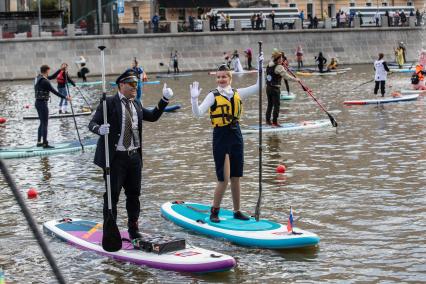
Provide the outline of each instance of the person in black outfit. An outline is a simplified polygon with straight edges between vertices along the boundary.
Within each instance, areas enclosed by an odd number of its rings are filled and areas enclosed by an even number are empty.
[[[90,131],[101,136],[109,134],[108,137],[110,166],[111,194],[112,209],[115,221],[117,217],[117,205],[121,189],[123,186],[126,197],[126,206],[128,218],[128,230],[130,239],[141,238],[139,230],[138,221],[140,213],[140,205],[139,198],[141,190],[141,186],[142,152],[141,148],[142,142],[142,121],[148,121],[153,122],[159,119],[173,94],[172,90],[164,84],[163,92],[163,96],[156,107],[152,110],[145,109],[139,101],[135,100],[138,81],[137,75],[133,70],[128,70],[117,78],[116,82],[118,87],[117,95],[106,98],[107,110],[107,118],[108,124],[104,124],[102,102],[98,107],[93,117],[88,126]],[[105,169],[106,165],[104,137],[100,137],[98,141],[94,159],[95,164],[104,170],[104,178],[106,181],[106,176]],[[105,193],[103,210],[104,220],[106,220],[108,213],[108,206],[107,193]]]
[[[318,62],[318,68],[320,73],[323,73],[324,65],[325,65],[327,61],[325,57],[323,56],[322,52],[319,52],[319,53],[318,57],[315,57],[315,61]]]
[[[283,78],[294,81],[300,81],[300,79],[294,77],[288,74],[286,70],[283,65],[283,54],[281,51],[274,49],[272,53],[271,61],[268,64],[266,68],[266,90],[268,102],[266,112],[266,124],[275,127],[280,127],[282,126],[278,123],[278,119],[280,110],[280,93],[281,81]],[[271,113],[272,115],[272,122],[271,119]]]
[[[60,93],[52,87],[49,81],[50,80],[55,78],[57,74],[55,75],[49,76],[50,68],[48,65],[42,65],[40,68],[40,73],[35,80],[35,107],[39,116],[40,122],[38,130],[37,147],[50,148],[55,148],[49,144],[47,139],[48,127],[49,111],[48,106],[48,102],[50,99],[50,92],[56,95],[62,99],[70,100],[72,97]]]
[[[86,66],[86,63],[81,63],[81,68],[79,72],[78,70],[78,77],[83,79],[83,82],[87,82],[87,78],[86,75],[91,72],[89,70]]]

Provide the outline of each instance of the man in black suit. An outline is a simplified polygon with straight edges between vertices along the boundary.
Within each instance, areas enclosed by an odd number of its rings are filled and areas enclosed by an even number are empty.
[[[111,195],[112,209],[115,220],[117,216],[117,205],[122,186],[125,190],[126,200],[126,206],[128,217],[128,227],[129,237],[133,239],[141,237],[138,225],[138,220],[140,213],[140,205],[139,198],[141,190],[141,185],[142,153],[141,149],[142,141],[142,120],[154,122],[159,119],[173,94],[172,90],[164,84],[163,92],[163,96],[156,107],[152,110],[145,109],[139,101],[135,100],[138,80],[137,75],[133,70],[128,70],[117,78],[116,82],[118,87],[118,91],[116,95],[106,99],[107,109],[107,119],[108,123],[104,125],[102,102],[98,107],[92,119],[89,124],[89,129],[96,134],[103,136],[108,134],[111,188]],[[95,164],[104,169],[104,179],[106,179],[105,166],[105,149],[104,138],[100,137],[98,141],[94,161]],[[104,220],[106,220],[108,213],[108,206],[107,193],[105,193],[103,210]]]

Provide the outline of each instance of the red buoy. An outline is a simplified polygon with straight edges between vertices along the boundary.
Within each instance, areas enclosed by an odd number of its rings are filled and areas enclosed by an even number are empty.
[[[7,121],[6,118],[2,117],[0,117],[0,124],[2,124],[6,122]]]
[[[38,194],[36,190],[37,189],[31,188],[27,191],[27,195],[28,199],[32,199],[37,198]]]
[[[276,169],[276,172],[279,173],[285,173],[286,169],[285,165],[278,165]]]
[[[29,107],[30,109],[30,105],[28,104],[27,103],[24,107],[28,109]]]

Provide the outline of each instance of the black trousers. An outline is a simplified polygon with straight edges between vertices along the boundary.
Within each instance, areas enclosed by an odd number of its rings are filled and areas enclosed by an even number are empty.
[[[38,136],[37,141],[40,142],[42,141],[41,139],[43,138],[43,143],[47,143],[48,124],[49,112],[48,105],[48,101],[46,100],[36,100],[35,105],[39,118],[40,122],[38,129]]]
[[[385,85],[386,81],[375,81],[374,94],[377,94],[378,92],[379,86],[380,84],[381,94],[383,97],[385,93]]]
[[[272,121],[273,123],[277,123],[280,109],[280,89],[279,87],[275,87],[267,86],[266,90],[268,102],[267,106],[266,115],[266,121],[269,122],[271,121],[271,114],[273,111],[272,117]]]
[[[138,220],[140,213],[140,203],[139,198],[141,190],[141,168],[142,166],[140,154],[136,151],[134,154],[128,155],[128,152],[117,151],[110,165],[111,195],[112,209],[115,220],[117,220],[117,203],[118,203],[121,190],[123,187],[126,197],[126,207],[128,218],[128,222],[135,222]],[[103,210],[104,220],[106,220],[108,213],[108,206],[107,191],[104,194],[104,203]],[[106,184],[106,175],[104,170],[104,179]]]
[[[320,73],[321,73],[325,72],[323,71],[324,65],[320,64],[318,64],[318,68]]]

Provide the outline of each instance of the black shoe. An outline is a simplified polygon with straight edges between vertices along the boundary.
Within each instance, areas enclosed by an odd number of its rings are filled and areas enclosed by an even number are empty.
[[[59,114],[62,114],[62,110],[59,110]]]
[[[266,125],[267,125],[271,126],[272,124],[273,123],[269,120],[266,120]]]
[[[142,238],[142,235],[139,230],[129,229],[128,231],[130,240],[141,238]]]
[[[241,212],[242,211],[235,211],[233,215],[235,219],[243,220],[246,221],[250,219],[250,217],[249,217]]]
[[[43,143],[41,142],[37,142],[36,147],[42,147],[43,145]]]
[[[55,147],[48,144],[48,142],[46,142],[42,144],[42,147],[45,148],[50,149],[55,148]]]
[[[220,208],[211,207],[210,221],[215,223],[219,223],[220,221],[219,216],[218,216]]]
[[[138,221],[134,221],[136,222],[128,222],[128,229],[129,237],[131,240],[139,238],[142,238],[142,236],[139,230],[138,223]]]

